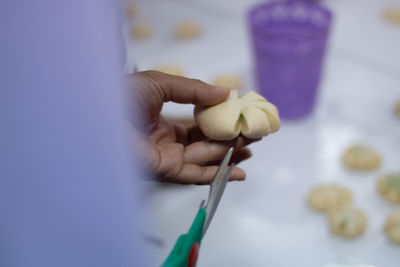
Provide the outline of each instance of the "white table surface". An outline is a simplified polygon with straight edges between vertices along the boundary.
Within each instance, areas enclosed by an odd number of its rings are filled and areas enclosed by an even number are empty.
[[[284,121],[280,131],[251,146],[254,156],[240,165],[247,173],[247,181],[229,183],[202,245],[198,266],[223,266],[320,267],[329,263],[338,262],[374,265],[378,267],[400,267],[400,247],[389,243],[383,233],[382,226],[387,215],[398,207],[388,205],[376,193],[376,180],[379,175],[388,171],[400,171],[400,120],[393,115],[393,105],[400,96],[400,27],[387,24],[380,18],[381,8],[397,4],[400,8],[400,1],[337,0],[326,0],[325,4],[336,14],[317,106],[312,116],[298,121]],[[159,64],[174,63],[182,65],[187,75],[208,81],[216,74],[229,72],[238,73],[246,80],[246,88],[253,89],[251,66],[250,47],[244,17],[245,10],[257,1],[251,0],[230,1],[194,0],[154,0],[138,2],[139,16],[134,20],[151,24],[155,34],[148,40],[129,43],[129,62],[137,64],[140,69],[147,69]],[[185,232],[191,224],[201,200],[207,197],[208,187],[167,185],[146,182],[148,193],[144,204],[147,210],[148,233],[162,241],[161,245],[148,244],[152,262],[155,266],[164,260],[179,235]],[[325,216],[312,212],[305,203],[305,195],[316,183],[336,181],[349,187],[353,193],[355,205],[365,211],[370,222],[366,234],[354,240],[344,240],[331,235]],[[379,170],[364,174],[350,172],[343,167],[340,160],[343,150],[354,142],[366,143],[377,149],[383,157],[383,165]],[[172,33],[177,22],[188,19],[198,22],[203,30],[203,35],[195,41],[181,42],[174,40]],[[171,116],[191,116],[193,107],[189,105],[178,105],[168,103],[162,112]]]

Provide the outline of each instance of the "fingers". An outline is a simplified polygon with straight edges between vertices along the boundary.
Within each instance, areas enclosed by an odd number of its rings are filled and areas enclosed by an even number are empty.
[[[199,80],[166,74],[161,72],[153,71],[147,71],[142,73],[152,79],[157,86],[154,86],[154,90],[159,91],[153,94],[162,97],[162,102],[167,102],[172,101],[178,103],[189,103],[202,106],[214,105],[226,99],[230,93],[228,88],[213,86]]]
[[[243,161],[247,160],[248,159],[252,156],[251,150],[247,148],[238,148],[240,149],[235,149],[235,150],[232,155],[230,162],[235,163],[236,165]],[[208,162],[207,164],[210,165],[219,165],[221,162],[223,158],[221,157],[220,159]]]
[[[189,145],[185,147],[184,156],[184,163],[190,163],[202,165],[212,161],[215,161],[224,157],[228,150],[229,150],[230,146],[224,144],[213,142],[201,142],[197,142]]]
[[[196,142],[186,147],[184,153],[184,157],[183,162],[188,163],[202,165],[208,164],[213,165],[218,165],[225,155],[231,146],[219,143],[205,142]],[[236,148],[233,153],[231,161],[236,164],[249,158],[252,156],[251,151],[247,148]]]
[[[182,169],[178,176],[169,180],[169,182],[174,182],[184,184],[194,184],[201,185],[210,184],[213,179],[216,172],[219,166],[213,166],[203,167],[193,164],[185,164]],[[230,176],[229,181],[240,181],[246,179],[246,174],[242,169],[238,167],[234,167]]]

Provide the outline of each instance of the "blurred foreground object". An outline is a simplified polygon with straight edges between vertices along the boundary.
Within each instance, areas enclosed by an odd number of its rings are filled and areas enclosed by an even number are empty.
[[[219,75],[215,77],[213,82],[212,83],[213,85],[217,86],[226,87],[235,90],[241,90],[243,87],[243,83],[241,79],[238,75],[228,74],[224,75]]]
[[[396,25],[400,26],[400,8],[386,8],[383,13],[383,17],[385,21],[394,24],[398,24]]]
[[[388,238],[388,239],[397,244],[400,245],[400,211],[397,211],[390,214],[385,223],[384,230]]]
[[[143,23],[137,24],[136,23],[131,26],[131,35],[133,39],[138,40],[143,40],[149,38],[152,34],[152,30],[149,25]]]
[[[173,75],[180,76],[184,76],[184,72],[181,66],[174,64],[166,64],[164,65],[160,65],[156,66],[153,68],[151,69],[158,71],[168,74]]]
[[[175,37],[178,39],[184,40],[188,40],[193,39],[199,36],[201,32],[201,30],[197,23],[190,21],[185,21],[178,24],[176,29],[175,32]]]
[[[332,18],[331,12],[317,3],[310,1],[274,1],[255,6],[248,14],[253,46],[255,78],[260,92],[270,101],[276,104],[282,118],[301,118],[311,113],[313,109],[319,84],[327,40]]]
[[[221,103],[210,107],[205,107],[195,106],[195,119],[203,134],[209,138],[215,140],[233,140],[241,134],[246,137],[252,139],[258,139],[269,134],[277,131],[280,127],[280,121],[277,108],[271,103],[252,90],[240,98],[238,90],[231,90],[228,99]]]

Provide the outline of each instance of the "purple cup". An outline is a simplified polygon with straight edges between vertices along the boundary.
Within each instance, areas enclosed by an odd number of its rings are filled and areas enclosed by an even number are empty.
[[[278,107],[281,118],[286,119],[292,119],[304,117],[312,112],[316,99],[328,34],[332,18],[331,12],[317,3],[310,1],[275,1],[261,4],[252,8],[248,14],[254,53],[255,77],[259,92]]]

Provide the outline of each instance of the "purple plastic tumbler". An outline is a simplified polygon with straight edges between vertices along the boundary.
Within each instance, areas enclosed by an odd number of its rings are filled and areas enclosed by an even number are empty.
[[[326,44],[332,17],[331,13],[316,2],[308,1],[276,1],[260,4],[251,9],[248,16],[253,43],[255,62],[255,76],[259,92],[278,107],[280,116],[285,119],[291,119],[303,117],[311,113],[313,109],[317,93]]]

